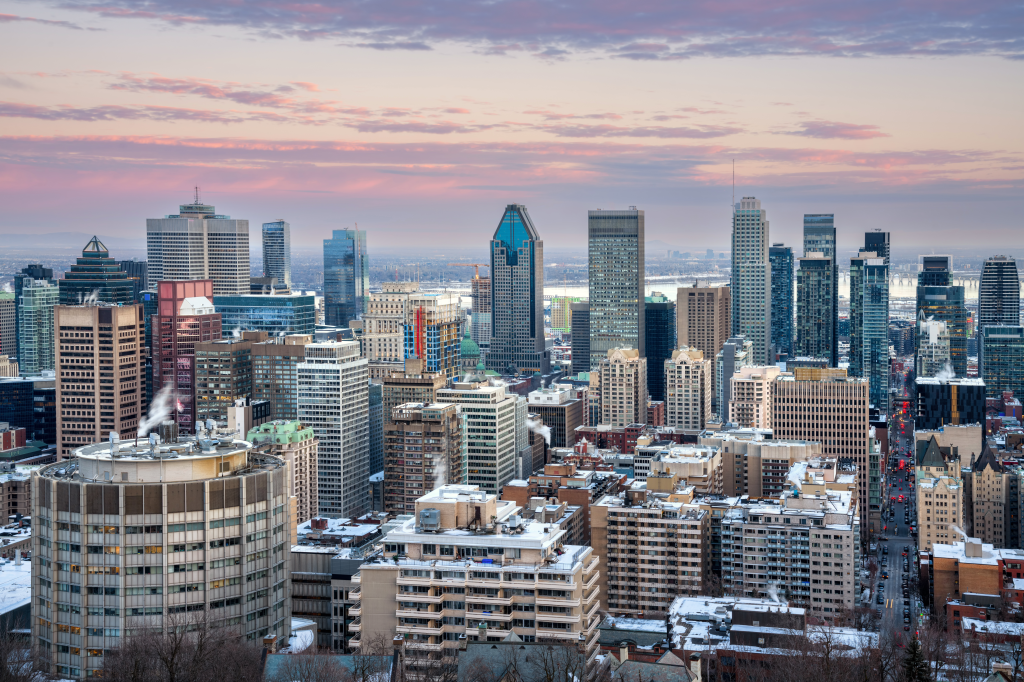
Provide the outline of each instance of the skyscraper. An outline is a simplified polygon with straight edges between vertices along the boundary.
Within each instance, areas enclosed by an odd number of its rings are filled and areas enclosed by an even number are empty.
[[[60,305],[79,305],[93,301],[110,303],[115,305],[131,303],[134,299],[134,283],[121,268],[119,262],[109,257],[108,249],[94,236],[83,249],[82,254],[59,281]]]
[[[949,255],[921,255],[920,258],[918,280],[918,286],[949,286],[951,281],[952,263],[952,257]]]
[[[142,302],[141,293],[149,289],[148,282],[148,265],[146,261],[140,261],[133,259],[118,261],[119,266],[133,285],[133,302]]]
[[[647,374],[648,370],[647,359],[639,355],[639,350],[628,348],[620,348],[607,351],[605,359],[599,363],[601,412],[600,424],[622,427],[632,424],[643,424],[647,422],[648,382]]]
[[[457,378],[461,372],[460,353],[461,349],[460,324],[463,317],[459,294],[440,292],[415,292],[409,296],[405,322],[403,326],[404,358],[420,358],[423,362],[423,370],[429,373],[440,373],[450,380]]]
[[[671,359],[676,343],[676,322],[675,303],[658,292],[652,292],[652,296],[645,298],[645,341],[648,363],[648,391],[650,400],[665,401],[665,361]]]
[[[290,244],[290,224],[281,219],[273,222],[263,223],[262,228],[263,269],[264,277],[275,277],[282,288],[290,288],[292,283]]]
[[[712,394],[713,359],[708,358],[700,349],[685,347],[673,351],[670,361],[664,364],[664,374],[666,378],[666,426],[695,430],[703,430],[711,414]]]
[[[492,283],[491,293],[492,333],[489,350],[484,362],[489,369],[503,373],[512,371],[547,374],[550,368],[550,354],[545,348],[543,316],[544,311],[543,296],[543,244],[525,206],[518,204],[509,204],[490,242]]]
[[[0,292],[0,354],[6,355],[13,361],[17,361],[16,312],[16,301],[14,292]]]
[[[820,253],[830,261],[829,268],[832,280],[829,310],[822,313],[831,317],[830,330],[831,338],[827,339],[829,350],[827,354],[814,357],[828,357],[830,366],[836,366],[838,362],[838,282],[837,241],[834,214],[805,214],[803,223],[804,237],[804,256],[808,257],[814,253]]]
[[[179,206],[179,213],[156,219],[147,219],[147,246],[148,278],[150,282],[171,281],[184,281],[210,279],[213,283],[213,295],[236,295],[250,293],[249,225],[247,220],[217,214],[214,206],[201,204],[197,195],[195,202]]]
[[[646,357],[645,336],[645,225],[644,212],[632,207],[628,210],[592,210],[588,212],[590,335],[591,366],[595,366],[606,358],[610,349],[627,347],[637,349],[641,357]]]
[[[1020,284],[1016,262],[1012,257],[997,255],[985,261],[979,285],[977,328],[980,332],[986,325],[1006,325],[1015,326],[1020,324]]]
[[[731,324],[731,288],[727,286],[710,287],[707,281],[695,281],[693,287],[687,288],[681,287],[677,289],[677,304],[676,308],[677,320],[677,348],[690,347],[704,351],[704,357],[713,362],[723,345],[730,336]],[[711,385],[712,396],[716,396],[719,391],[716,374],[712,372]]]
[[[455,382],[451,387],[437,390],[435,399],[438,403],[460,405],[465,419],[463,426],[468,444],[467,474],[462,483],[470,485],[479,485],[481,489],[497,494],[508,481],[516,477],[516,459],[520,452],[520,421],[517,414],[520,398],[525,409],[527,400],[507,391],[505,387]],[[385,455],[385,466],[390,458]],[[386,429],[390,429],[390,424],[386,424]]]
[[[249,338],[229,337],[195,344],[195,386],[196,418],[201,424],[211,419],[223,425],[228,424],[228,411],[239,398],[253,398],[253,365],[252,354],[253,340]],[[265,334],[252,335],[265,338]]]
[[[13,354],[14,356],[20,355],[20,317],[18,309],[21,304],[23,287],[26,280],[32,279],[50,281],[56,288],[57,284],[53,277],[53,270],[50,268],[45,268],[38,264],[31,264],[14,275],[15,335],[15,339],[16,349]],[[12,354],[5,350],[4,352],[10,356]]]
[[[18,361],[21,375],[27,377],[39,376],[44,370],[53,370],[56,350],[54,332],[54,306],[59,302],[59,290],[55,281],[50,279],[34,279],[30,277],[19,280],[20,296],[17,300]]]
[[[769,363],[771,340],[771,308],[770,304],[771,268],[768,256],[769,242],[769,223],[759,201],[754,197],[744,197],[735,206],[733,215],[731,288],[732,314],[732,336],[743,335],[753,344],[753,364],[764,365]]]
[[[979,330],[979,373],[985,384],[987,397],[998,398],[1005,391],[1013,391],[1015,397],[1024,396],[1024,326],[1016,325],[989,325]]]
[[[849,375],[856,377],[866,377],[869,381],[869,402],[888,415],[889,362],[888,341],[889,295],[888,268],[883,257],[863,249],[857,257],[851,258],[850,275],[850,332]]]
[[[817,252],[811,252],[809,256],[798,259],[797,284],[797,309],[795,331],[794,356],[826,359],[829,366],[835,366],[837,359],[836,334],[834,310],[834,265],[831,259]]]
[[[882,258],[887,266],[890,264],[890,232],[877,230],[865,233],[865,242],[864,251],[875,253],[877,257]]]
[[[325,324],[332,326],[347,327],[350,321],[357,319],[365,312],[369,294],[368,271],[368,260],[365,231],[355,229],[333,230],[332,238],[324,240],[324,290]]]
[[[481,352],[481,357],[486,357],[489,347],[491,335],[492,316],[491,305],[491,278],[476,275],[471,283],[472,305],[470,323],[470,337],[478,346]]]
[[[950,352],[952,368],[956,376],[965,377],[967,370],[967,311],[965,305],[965,287],[951,285],[952,259],[949,255],[922,255],[918,278],[916,312],[920,323],[922,314],[924,319],[945,322],[949,334]],[[920,336],[916,346],[921,348]],[[918,328],[919,335],[921,331],[919,323]]]
[[[587,372],[591,371],[590,350],[589,302],[570,303],[572,317],[571,322],[572,329],[571,336],[572,365],[571,370],[573,375],[577,375],[582,372]]]
[[[778,242],[769,248],[769,259],[771,267],[771,315],[772,327],[771,342],[777,357],[793,355],[793,312],[794,298],[793,294],[794,264],[792,249]]]

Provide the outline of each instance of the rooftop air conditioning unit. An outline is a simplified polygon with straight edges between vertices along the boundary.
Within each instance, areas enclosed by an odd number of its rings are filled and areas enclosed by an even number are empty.
[[[422,530],[427,531],[435,531],[440,530],[441,526],[440,513],[438,509],[432,508],[422,509],[419,513],[419,525]]]

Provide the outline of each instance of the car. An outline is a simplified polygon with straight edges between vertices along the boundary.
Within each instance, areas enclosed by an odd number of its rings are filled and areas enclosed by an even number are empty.
[[[883,549],[883,554],[886,555],[889,553],[889,549],[888,546],[884,546]]]
[[[910,627],[909,624],[904,624],[904,631],[909,631]]]
[[[881,594],[879,594],[876,599],[876,603],[880,605],[884,604],[885,602],[884,596]]]
[[[909,598],[904,597],[903,602],[905,606],[909,606],[910,602]]]
[[[909,608],[904,608],[903,613],[905,618],[910,616],[910,612]]]

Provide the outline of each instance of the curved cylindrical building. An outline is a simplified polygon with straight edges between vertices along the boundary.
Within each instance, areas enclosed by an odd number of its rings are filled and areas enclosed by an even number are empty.
[[[202,619],[214,626],[233,626],[251,640],[277,634],[279,642],[290,635],[290,535],[292,527],[287,466],[282,459],[254,451],[251,443],[226,436],[178,438],[172,424],[161,427],[167,443],[154,436],[149,440],[92,444],[76,449],[74,458],[42,468],[33,474],[32,642],[52,658],[52,674],[76,678],[95,676],[103,665],[103,656],[119,646],[130,629],[162,627],[167,619]]]

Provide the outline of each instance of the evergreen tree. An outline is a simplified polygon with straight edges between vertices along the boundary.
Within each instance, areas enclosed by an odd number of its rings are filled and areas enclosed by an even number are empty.
[[[903,663],[903,682],[930,682],[930,674],[929,663],[925,660],[919,640],[915,637],[912,637],[908,645]]]

